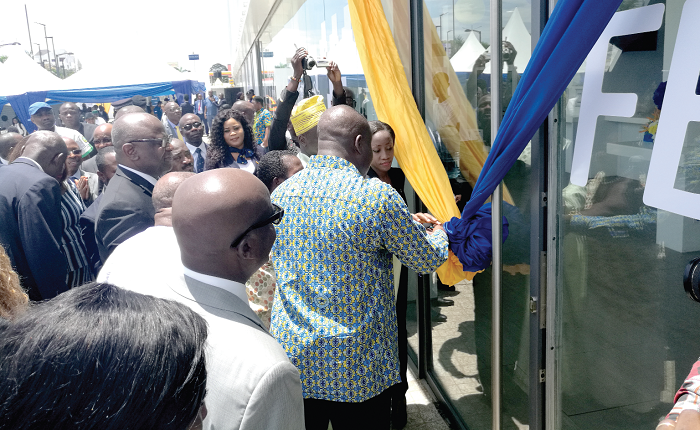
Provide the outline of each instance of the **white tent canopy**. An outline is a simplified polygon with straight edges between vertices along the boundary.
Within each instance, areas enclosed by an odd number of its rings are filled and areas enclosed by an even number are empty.
[[[515,8],[502,33],[503,40],[511,43],[517,51],[517,55],[514,64],[518,72],[522,74],[526,68],[532,53],[531,36],[524,23],[518,8]],[[486,65],[484,72],[486,74],[491,74],[491,65],[489,61]],[[507,73],[507,68],[504,63],[503,74]]]
[[[24,51],[21,45],[7,45],[0,48],[0,55],[8,57],[0,71],[0,96],[16,95],[28,92],[43,91],[47,91],[57,88],[62,84],[62,80],[38,64],[29,56]]]
[[[450,61],[455,72],[471,72],[475,62],[479,56],[485,52],[485,49],[478,39],[474,31],[472,31],[462,46],[458,51],[450,60]]]
[[[190,74],[181,73],[166,63],[157,62],[150,59],[129,59],[129,61],[120,61],[115,63],[113,59],[104,58],[104,61],[96,61],[86,65],[83,69],[64,80],[61,89],[71,89],[125,86],[129,85],[190,80]]]

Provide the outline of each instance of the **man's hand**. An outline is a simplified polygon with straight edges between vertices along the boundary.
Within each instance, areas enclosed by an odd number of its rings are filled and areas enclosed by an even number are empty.
[[[89,199],[90,193],[87,177],[83,176],[80,179],[75,181],[75,183],[80,195],[83,200],[87,200]]]
[[[302,59],[308,57],[308,52],[304,47],[298,48],[291,60],[291,64],[293,69],[293,75],[296,79],[300,79],[303,73],[302,63]]]
[[[507,65],[513,65],[515,59],[517,55],[517,52],[511,42],[505,41],[504,40],[502,50],[503,54],[503,61],[505,61]]]
[[[327,76],[332,84],[333,88],[333,95],[337,98],[342,97],[344,90],[342,84],[342,75],[339,69],[337,64],[333,61],[331,61],[329,66],[327,69]]]
[[[477,59],[474,64],[473,69],[473,73],[475,73],[478,75],[482,74],[484,72],[486,63],[490,60],[487,59],[485,54],[481,54]]]
[[[429,214],[423,213],[414,213],[416,214],[412,214],[412,216],[413,220],[419,223],[440,224],[440,222],[433,216]]]

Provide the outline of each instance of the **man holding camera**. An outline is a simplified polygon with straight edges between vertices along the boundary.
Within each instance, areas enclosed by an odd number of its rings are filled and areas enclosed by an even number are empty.
[[[289,77],[289,83],[280,96],[281,100],[274,114],[269,137],[269,150],[279,150],[288,149],[285,136],[295,103],[299,97],[298,87],[304,73],[308,68],[308,62],[304,60],[309,56],[308,52],[304,47],[297,49],[291,60],[293,75]],[[341,73],[337,65],[332,60],[327,68],[327,75],[333,87],[333,96],[332,105],[346,104],[346,94],[342,84]],[[317,148],[317,138],[315,132],[315,125],[304,134],[310,133],[305,136],[308,149],[300,148],[302,153],[308,157],[316,153],[313,148]],[[293,127],[289,127],[292,140],[299,145],[299,137],[294,132]]]

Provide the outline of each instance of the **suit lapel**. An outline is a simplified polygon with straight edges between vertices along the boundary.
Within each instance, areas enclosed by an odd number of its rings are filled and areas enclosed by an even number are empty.
[[[184,282],[177,282],[169,283],[172,290],[179,295],[187,299],[192,300],[203,306],[221,311],[235,313],[247,319],[264,331],[267,332],[259,318],[252,310],[246,301],[245,304],[239,297],[225,290],[196,280],[185,275],[180,275],[184,277]],[[214,311],[210,313],[218,313]]]

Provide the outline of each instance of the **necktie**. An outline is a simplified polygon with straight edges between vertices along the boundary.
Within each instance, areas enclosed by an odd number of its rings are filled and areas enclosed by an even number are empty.
[[[202,153],[201,148],[198,147],[195,151],[196,157],[197,157],[196,162],[195,169],[195,173],[199,173],[203,171],[204,167],[204,160],[202,156]]]

